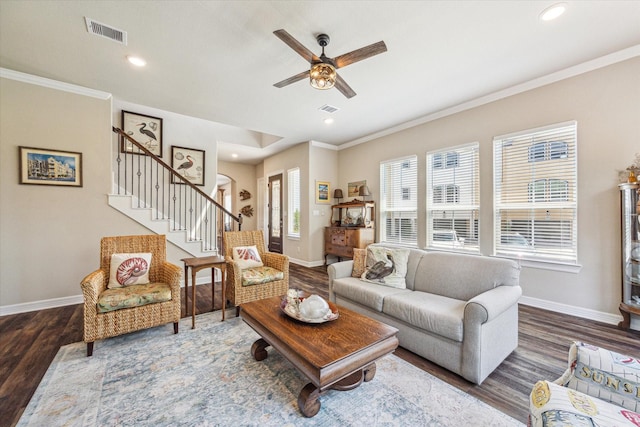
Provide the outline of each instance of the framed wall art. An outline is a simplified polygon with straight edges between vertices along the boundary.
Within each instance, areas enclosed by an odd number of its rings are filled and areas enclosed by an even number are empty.
[[[20,146],[20,184],[52,185],[61,186],[82,187],[82,153]]]
[[[359,195],[359,191],[360,187],[365,186],[366,186],[366,180],[362,180],[362,181],[349,182],[348,185],[348,197],[358,197]]]
[[[171,167],[177,172],[187,181],[193,184],[201,186],[205,185],[205,151],[201,150],[176,146],[171,146]],[[183,182],[172,175],[172,183],[182,184]]]
[[[325,204],[330,203],[330,183],[323,181],[316,181],[316,204]]]
[[[122,110],[122,121],[123,131],[128,135],[141,144],[153,154],[162,158],[162,144],[163,136],[162,119],[160,118]],[[121,151],[129,153],[142,154],[131,142],[125,139],[122,144]]]

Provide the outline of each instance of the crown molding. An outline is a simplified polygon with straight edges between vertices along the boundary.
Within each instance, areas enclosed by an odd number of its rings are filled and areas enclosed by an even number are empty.
[[[338,150],[346,149],[376,139],[426,123],[461,112],[531,90],[557,82],[640,56],[640,44],[639,44],[556,72],[480,97],[472,100],[422,117],[357,139],[338,146]]]
[[[109,93],[88,88],[33,75],[4,68],[0,68],[0,78],[4,78],[30,84],[67,92],[99,99],[104,100],[110,99],[113,96]]]

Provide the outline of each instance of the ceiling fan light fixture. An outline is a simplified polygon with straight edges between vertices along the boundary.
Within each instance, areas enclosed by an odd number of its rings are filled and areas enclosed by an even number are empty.
[[[335,84],[337,75],[335,68],[331,65],[326,63],[316,63],[311,67],[310,74],[310,83],[313,88],[317,89],[324,90],[332,88]]]

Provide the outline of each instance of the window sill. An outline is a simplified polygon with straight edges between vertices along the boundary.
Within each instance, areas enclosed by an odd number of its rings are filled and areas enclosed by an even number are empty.
[[[287,239],[291,240],[300,241],[301,239],[299,235],[287,235]]]
[[[556,261],[544,260],[535,260],[512,256],[500,255],[493,255],[494,257],[511,259],[517,262],[522,267],[532,268],[577,274],[581,271],[582,265],[577,263],[565,263]]]

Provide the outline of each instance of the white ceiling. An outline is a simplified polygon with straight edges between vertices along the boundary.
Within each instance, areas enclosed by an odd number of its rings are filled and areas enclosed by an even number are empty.
[[[112,93],[118,99],[220,123],[219,159],[230,160],[232,151],[239,154],[237,161],[251,163],[295,144],[312,140],[337,146],[368,137],[478,98],[629,48],[638,56],[640,41],[640,1],[567,1],[567,12],[554,22],[539,21],[540,12],[557,1],[124,1],[0,1],[0,67]],[[304,80],[278,90],[273,84],[307,69],[309,64],[272,33],[283,28],[314,53],[321,53],[314,36],[327,32],[332,39],[325,52],[331,58],[383,39],[389,51],[338,70],[358,95],[348,100],[335,89],[319,92]],[[127,32],[127,46],[87,33],[85,16]],[[144,69],[135,69],[124,58],[131,53],[145,58],[148,64]],[[332,114],[317,110],[326,103],[341,109]],[[329,115],[336,121],[330,125],[322,123]]]

